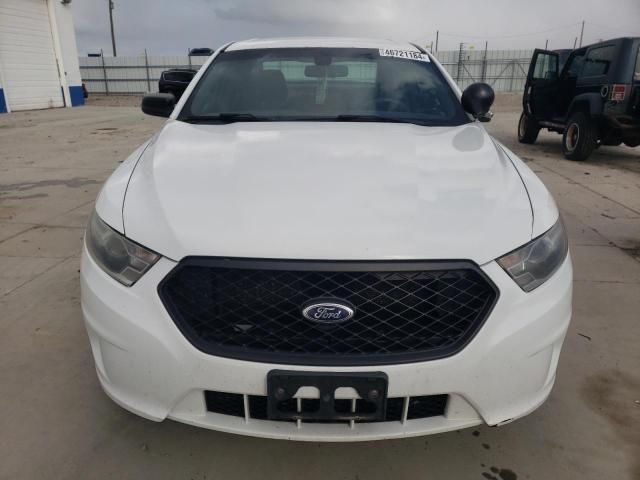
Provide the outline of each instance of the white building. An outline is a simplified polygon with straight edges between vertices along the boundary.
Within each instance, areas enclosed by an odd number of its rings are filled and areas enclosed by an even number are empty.
[[[23,110],[82,105],[84,102],[71,9],[71,0],[0,0],[0,113]]]

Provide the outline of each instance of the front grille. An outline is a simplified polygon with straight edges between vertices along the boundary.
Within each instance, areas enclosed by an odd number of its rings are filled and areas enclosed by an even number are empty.
[[[233,358],[273,363],[308,365],[371,365],[409,362],[450,356],[463,348],[478,330],[489,314],[498,297],[497,289],[474,263],[462,261],[446,262],[346,262],[248,260],[191,257],[182,261],[159,286],[159,295],[177,326],[192,344],[206,353]],[[327,325],[315,323],[302,316],[302,306],[318,298],[333,298],[343,300],[355,306],[355,316],[347,322]]]
[[[404,402],[409,401],[406,419],[411,420],[444,415],[448,398],[446,394],[404,398],[406,397],[393,397],[387,399],[384,421],[401,421],[403,417]],[[207,411],[238,417],[245,417],[245,410],[244,395],[239,394],[211,391],[205,391],[205,400]],[[258,395],[248,395],[248,409],[246,417],[263,420],[267,420],[267,397]],[[318,410],[319,399],[303,399],[300,403],[300,413],[311,412]],[[335,411],[351,412],[351,400],[345,399],[335,400]],[[365,413],[367,412],[368,401],[357,399],[355,411]],[[296,399],[286,400],[286,404],[279,407],[294,411],[298,411]],[[323,421],[323,423],[345,423],[345,421]],[[304,423],[315,423],[319,421],[305,420]],[[358,421],[359,424],[367,421]],[[291,420],[278,420],[282,421],[293,421]]]

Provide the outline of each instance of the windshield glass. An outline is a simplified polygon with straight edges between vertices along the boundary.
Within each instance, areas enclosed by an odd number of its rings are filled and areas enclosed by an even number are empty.
[[[270,121],[286,120],[385,121],[399,121],[438,126],[460,125],[469,121],[453,91],[439,70],[426,56],[405,52],[410,58],[400,58],[398,51],[370,49],[289,48],[230,51],[221,53],[208,68],[181,112],[179,119],[189,121],[220,116],[240,115],[235,118]]]

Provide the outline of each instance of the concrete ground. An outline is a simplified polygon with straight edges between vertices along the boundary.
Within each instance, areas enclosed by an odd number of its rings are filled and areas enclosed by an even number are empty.
[[[162,124],[161,120],[146,116],[133,106],[98,106],[0,115],[0,413],[0,479],[160,478],[183,479],[326,478],[337,479],[640,479],[640,149],[602,148],[586,163],[567,162],[561,156],[559,135],[544,133],[535,146],[522,146],[515,140],[518,100],[504,97],[498,100],[495,119],[487,128],[523,158],[554,193],[568,224],[575,269],[574,317],[561,358],[556,386],[547,403],[528,417],[500,428],[483,427],[420,438],[356,444],[315,444],[255,439],[208,431],[168,421],[157,424],[132,415],[111,402],[100,390],[80,314],[78,268],[83,226],[102,183],[119,162]],[[118,105],[131,105],[139,100],[124,99]]]

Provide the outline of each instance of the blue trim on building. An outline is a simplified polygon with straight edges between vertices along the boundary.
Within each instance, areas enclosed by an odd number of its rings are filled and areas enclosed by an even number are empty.
[[[7,113],[7,108],[4,95],[4,92],[2,88],[0,88],[0,113]]]
[[[72,106],[81,106],[85,104],[84,98],[84,94],[82,86],[70,86],[69,89],[70,97]]]

